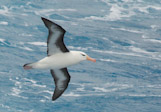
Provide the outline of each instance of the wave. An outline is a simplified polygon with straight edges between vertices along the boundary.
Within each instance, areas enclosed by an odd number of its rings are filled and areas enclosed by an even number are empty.
[[[0,38],[0,43],[1,45],[5,45],[10,46],[10,43],[4,39]]]
[[[37,81],[30,79],[24,78],[24,80],[32,83],[35,84],[37,83]]]
[[[141,31],[129,29],[121,28],[110,28],[112,29],[116,30],[114,29],[118,30],[125,31],[133,33],[139,33],[137,34],[143,33]]]
[[[155,43],[161,43],[161,40],[153,39],[145,39],[145,41],[149,41]]]
[[[4,21],[2,21],[1,20],[0,25],[8,25],[8,22]]]
[[[128,48],[134,52],[141,54],[142,54],[143,57],[149,58],[157,60],[161,60],[161,56],[160,52],[150,52],[143,49],[132,46],[131,46]]]
[[[22,92],[20,89],[13,87],[11,91],[12,91],[10,95],[18,97],[25,99],[28,99],[28,97],[25,97],[20,95]]]
[[[91,48],[91,47],[84,48],[80,47],[68,46],[67,47],[67,48],[77,50],[85,50],[85,51]]]
[[[45,90],[42,91],[38,93],[49,93],[51,96],[53,93],[53,91]]]
[[[4,104],[0,104],[1,107],[3,108],[10,109],[10,107]]]
[[[5,39],[0,38],[0,42],[4,43],[5,41]]]
[[[154,54],[154,52],[149,52],[143,49],[132,46],[131,46],[128,48],[134,52],[142,53],[147,54]]]
[[[54,13],[52,12],[74,12],[78,10],[74,9],[66,8],[68,9],[44,9],[36,11],[33,12],[37,15],[44,15],[48,16],[52,14]],[[62,16],[65,17],[66,19],[66,16]]]
[[[108,11],[103,10],[105,11],[103,12],[108,12],[101,16],[96,16],[92,15],[87,17],[82,18],[79,20],[92,20],[109,21],[113,21],[125,19],[129,19],[130,17],[135,16],[139,13],[143,13],[147,14],[149,13],[149,9],[159,10],[160,12],[161,8],[159,5],[153,6],[155,5],[146,5],[142,3],[144,1],[140,0],[137,0],[137,3],[136,0],[121,0],[123,1],[117,0],[97,0],[104,3],[111,9]],[[135,4],[132,3],[136,2],[135,3]]]
[[[71,92],[67,94],[63,94],[63,96],[72,96],[77,97],[82,96],[80,94],[76,94],[72,92]]]
[[[133,87],[133,85],[123,84],[111,83],[107,83],[101,86],[104,86],[102,87],[94,87],[92,88],[96,91],[94,92],[101,92],[105,93],[110,92],[115,92],[119,90],[121,90],[128,89]]]
[[[137,97],[161,97],[161,95],[155,95],[143,94],[125,94],[127,95],[122,95],[124,96]]]
[[[46,85],[34,84],[31,85],[33,86],[42,88],[46,88]]]
[[[9,8],[5,6],[2,6],[3,9],[0,9],[0,15],[10,16],[8,15],[10,15]]]
[[[83,93],[79,94],[72,92],[69,93],[64,94],[61,96],[63,96],[67,97],[65,96],[70,97],[75,97],[88,96],[102,96],[106,94],[101,93],[87,93],[81,94]]]
[[[149,9],[147,8],[151,8],[157,10],[161,10],[161,7],[159,6],[149,5],[145,8]]]
[[[113,54],[122,55],[135,56],[141,57],[143,56],[135,53],[123,52],[107,51],[99,50],[93,50],[95,49],[91,50],[95,52],[102,53]]]
[[[159,52],[149,52],[140,48],[137,48],[133,46],[131,46],[130,45],[129,50],[132,50],[132,52],[120,52],[110,51],[96,50],[94,49],[90,50],[98,53],[108,54],[117,55],[121,55],[134,56],[146,58],[157,60],[161,60],[161,56]]]
[[[109,59],[99,59],[100,61],[109,62],[117,62],[117,61]]]
[[[18,48],[23,49],[29,51],[34,51],[34,50],[28,47],[20,47]]]
[[[47,46],[47,43],[45,42],[28,42],[28,44],[30,44],[38,46]]]
[[[80,19],[83,20],[93,20],[108,21],[113,21],[120,20],[124,18],[128,18],[137,14],[130,8],[127,9],[122,6],[125,4],[120,5],[116,4],[112,4],[110,1],[106,0],[100,0],[103,2],[107,4],[110,8],[109,13],[104,15],[105,16],[91,16],[83,18]]]
[[[23,36],[32,37],[34,35],[29,34],[21,33],[23,34],[19,34],[19,36]]]

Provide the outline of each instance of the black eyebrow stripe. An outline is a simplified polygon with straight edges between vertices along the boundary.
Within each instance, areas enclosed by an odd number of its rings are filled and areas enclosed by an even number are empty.
[[[82,54],[80,55],[84,56],[86,55]]]

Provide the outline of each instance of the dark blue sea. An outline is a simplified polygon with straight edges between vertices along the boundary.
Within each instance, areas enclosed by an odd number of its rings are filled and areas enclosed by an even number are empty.
[[[0,112],[161,112],[161,0],[1,0],[0,3]],[[55,85],[49,70],[36,70],[25,71],[22,66],[26,63],[34,62],[43,58],[47,55],[46,50],[46,44],[48,31],[41,19],[42,16],[55,22],[63,27],[67,31],[65,35],[64,41],[68,49],[82,51],[97,59],[96,63],[85,61],[74,66],[68,67],[69,72],[71,76],[71,80],[67,89],[61,97],[55,101],[51,100]]]

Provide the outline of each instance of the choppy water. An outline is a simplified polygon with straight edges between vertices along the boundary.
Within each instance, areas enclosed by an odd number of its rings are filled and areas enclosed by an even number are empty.
[[[87,0],[38,0],[34,1],[30,0],[25,0],[21,1],[15,0],[13,1],[9,0],[1,1],[0,4],[0,84],[0,111],[3,112],[82,112],[160,112],[161,108],[161,0]],[[65,42],[69,50],[80,50],[85,52],[91,56],[97,58],[97,63],[93,64],[92,62],[83,62],[77,65],[68,68],[70,74],[72,78],[68,88],[63,95],[63,96],[54,102],[51,101],[51,97],[54,89],[54,83],[49,71],[50,70],[37,70],[25,71],[21,68],[23,64],[29,62],[33,62],[46,56],[46,40],[48,32],[40,18],[42,16],[51,19],[66,29]]]

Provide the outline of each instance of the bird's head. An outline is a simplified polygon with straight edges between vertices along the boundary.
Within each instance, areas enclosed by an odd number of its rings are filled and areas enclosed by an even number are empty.
[[[88,60],[94,62],[96,62],[96,59],[92,58],[85,53],[83,52],[78,52],[80,60],[83,61],[84,60]]]

